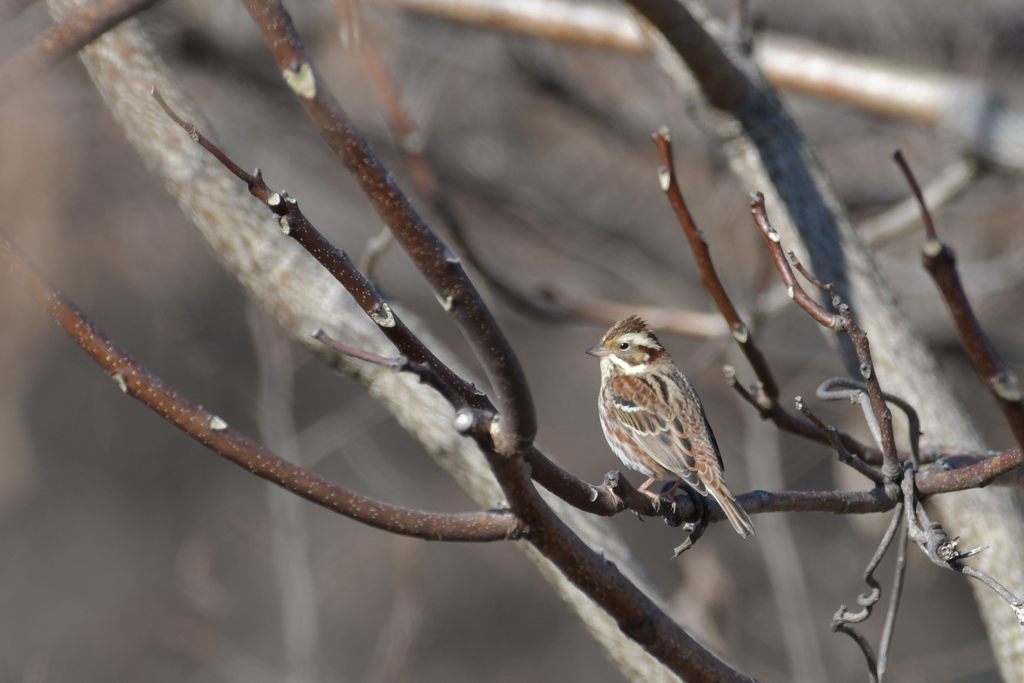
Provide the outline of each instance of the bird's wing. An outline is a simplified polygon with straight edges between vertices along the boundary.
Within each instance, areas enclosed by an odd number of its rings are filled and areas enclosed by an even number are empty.
[[[621,375],[609,379],[606,387],[609,412],[622,426],[628,436],[662,467],[680,477],[688,485],[703,495],[708,493],[704,482],[721,476],[717,465],[717,451],[698,403],[685,410],[679,403],[679,390],[671,380],[632,375]],[[708,471],[708,451],[714,451]]]

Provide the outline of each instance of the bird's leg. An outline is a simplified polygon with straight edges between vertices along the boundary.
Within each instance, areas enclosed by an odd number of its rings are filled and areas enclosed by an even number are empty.
[[[661,499],[661,495],[650,491],[649,487],[658,481],[658,477],[652,476],[647,479],[638,489],[639,492],[648,497],[651,498],[653,506],[656,511],[660,509]]]

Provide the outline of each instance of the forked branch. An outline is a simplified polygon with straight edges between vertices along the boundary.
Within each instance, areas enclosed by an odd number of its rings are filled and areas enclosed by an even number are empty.
[[[854,317],[849,305],[842,301],[835,289],[829,284],[821,282],[803,267],[791,251],[789,255],[798,269],[810,283],[828,295],[835,313],[828,311],[806,292],[795,276],[789,260],[781,245],[781,236],[772,226],[767,215],[764,197],[761,193],[755,193],[751,201],[751,210],[754,221],[768,248],[788,295],[819,324],[829,329],[844,332],[852,341],[859,363],[860,374],[866,382],[872,410],[877,421],[879,446],[883,456],[882,473],[887,481],[894,482],[899,478],[901,472],[892,425],[892,418],[874,368],[867,336]]]
[[[428,280],[438,299],[457,325],[483,366],[493,389],[498,412],[493,429],[497,450],[509,455],[532,441],[536,433],[536,413],[524,372],[510,344],[465,272],[459,259],[436,235],[417,212],[368,143],[355,129],[309,55],[290,17],[279,0],[242,0],[278,63],[281,73],[325,141],[354,176],[369,200],[423,276]]]

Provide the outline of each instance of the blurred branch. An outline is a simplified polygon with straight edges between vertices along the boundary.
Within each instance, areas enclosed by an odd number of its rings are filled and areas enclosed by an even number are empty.
[[[633,14],[619,6],[605,5],[567,0],[382,0],[387,4],[409,11],[451,21],[484,28],[533,36],[554,41],[642,54],[650,46],[644,29]]]
[[[530,293],[514,286],[487,264],[487,260],[472,243],[452,200],[443,187],[436,172],[425,151],[427,146],[424,134],[404,105],[400,94],[386,68],[370,33],[361,17],[360,0],[334,0],[339,23],[343,26],[342,35],[352,36],[348,46],[356,52],[379,107],[383,112],[400,151],[416,192],[426,199],[448,233],[456,251],[463,255],[492,289],[520,312],[548,322],[578,319],[609,324],[642,310],[648,314],[645,318],[653,328],[687,336],[706,338],[716,336],[723,331],[717,317],[702,312],[627,305],[567,295],[554,289]]]
[[[33,39],[12,57],[0,65],[0,101],[27,83],[37,78],[121,22],[150,8],[161,0],[98,0],[94,3],[79,8],[57,24],[47,29]]]
[[[342,35],[352,35],[349,45],[357,55],[367,80],[401,153],[416,192],[425,199],[446,229],[456,250],[465,257],[494,291],[524,313],[547,319],[558,316],[539,297],[531,296],[508,283],[490,268],[480,253],[471,243],[453,202],[442,186],[432,164],[425,154],[426,140],[411,114],[404,105],[400,94],[389,74],[368,30],[361,18],[361,0],[334,0],[339,23],[343,26]]]
[[[727,334],[728,330],[719,314],[702,311],[622,303],[599,298],[587,297],[550,290],[542,293],[560,313],[570,318],[608,325],[631,315],[638,315],[644,319],[652,329],[688,337],[711,339]]]
[[[369,281],[374,282],[375,280],[373,273],[379,261],[394,242],[394,237],[391,231],[388,227],[384,227],[380,232],[368,241],[365,249],[358,263],[357,269],[363,273]]]
[[[268,487],[269,527],[272,559],[281,617],[281,637],[287,666],[285,683],[315,683],[319,680],[320,642],[320,616],[315,579],[311,565],[308,523],[305,516],[306,508],[302,500],[274,487]],[[305,466],[298,444],[293,414],[294,378],[294,363],[289,343],[272,320],[252,303],[247,308],[247,320],[258,363],[258,399],[259,429],[264,442],[285,460],[299,466]]]
[[[978,376],[984,381],[1003,412],[1005,419],[1019,446],[1024,449],[1024,399],[1017,376],[1003,361],[988,338],[976,316],[960,279],[953,250],[938,237],[928,206],[912,171],[901,152],[897,151],[894,157],[911,188],[920,208],[927,238],[922,250],[923,263],[938,287],[947,305],[966,352],[971,361]]]
[[[0,257],[51,318],[107,372],[121,391],[138,400],[189,436],[224,458],[260,477],[325,508],[378,529],[428,540],[480,542],[501,540],[519,537],[523,530],[515,517],[504,511],[489,511],[470,513],[435,513],[400,507],[374,500],[327,481],[312,473],[280,458],[231,427],[222,418],[187,400],[123,351],[59,292],[51,288],[18,257],[6,239],[0,238]]]
[[[836,50],[805,39],[760,32],[754,39],[753,60],[772,86],[856,107],[870,113],[936,126],[960,142],[968,153],[1019,172],[1024,169],[1024,109],[1004,102],[986,82],[924,70]],[[559,0],[383,0],[388,4],[413,12],[474,26],[528,35],[555,41],[635,54],[650,51],[658,52],[657,41],[635,14],[621,6]],[[734,31],[734,42],[742,47],[746,39]],[[657,3],[629,3],[653,8]]]
[[[759,519],[755,540],[762,556],[770,585],[766,587],[775,607],[777,628],[782,638],[789,665],[789,681],[825,681],[829,679],[828,668],[824,661],[816,603],[807,578],[816,573],[815,562],[809,561],[815,552],[800,540],[805,518],[779,514],[769,519]],[[746,465],[747,480],[769,489],[783,488],[786,482],[786,459],[781,449],[782,432],[743,406],[740,419],[744,431],[742,455]],[[739,348],[728,353],[730,357],[739,356]],[[704,586],[707,580],[705,576],[699,581]]]

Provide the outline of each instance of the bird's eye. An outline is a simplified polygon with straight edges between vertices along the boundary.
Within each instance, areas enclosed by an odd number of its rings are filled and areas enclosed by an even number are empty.
[[[618,346],[620,350],[628,350],[630,346],[631,345],[627,342],[620,342]]]

